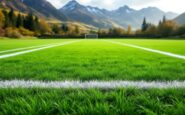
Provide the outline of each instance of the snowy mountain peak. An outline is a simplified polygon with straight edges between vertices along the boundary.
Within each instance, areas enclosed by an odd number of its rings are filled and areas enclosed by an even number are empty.
[[[121,7],[117,10],[116,11],[116,12],[123,13],[130,13],[135,11],[135,10],[126,5],[122,7]]]
[[[87,6],[86,8],[88,12],[89,12],[93,14],[99,14],[99,15],[103,14],[101,10],[99,8],[95,7]]]
[[[75,0],[72,0],[70,1],[61,9],[66,10],[74,10],[76,6],[77,6],[81,5]]]
[[[79,4],[76,0],[72,0],[67,3],[69,4]]]

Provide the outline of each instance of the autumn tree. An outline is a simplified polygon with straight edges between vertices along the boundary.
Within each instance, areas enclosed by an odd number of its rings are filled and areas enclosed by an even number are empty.
[[[6,10],[1,11],[3,12],[5,20],[4,22],[4,26],[5,28],[9,26],[10,22],[9,24],[10,21],[8,15],[8,11]]]
[[[185,25],[183,26],[178,27],[175,33],[175,35],[185,35]]]
[[[166,37],[172,35],[175,30],[177,27],[176,23],[174,21],[168,20],[164,20],[166,21],[162,20],[164,21],[159,25],[158,26],[158,34],[160,34],[162,36]]]
[[[4,25],[5,21],[5,17],[1,10],[0,11],[0,27],[1,29]]]
[[[127,29],[127,33],[128,35],[132,34],[132,27],[129,25]]]
[[[125,30],[121,28],[110,28],[109,31],[109,35],[112,36],[120,36],[124,34],[125,34]]]
[[[74,32],[75,30],[75,34],[77,34],[77,36],[80,32],[79,26],[76,25],[75,28]]]
[[[42,34],[47,34],[51,33],[51,29],[48,24],[45,20],[41,19],[39,22],[39,32]]]
[[[105,29],[98,29],[98,35],[101,36],[106,36],[108,33],[109,32]]]
[[[157,27],[154,25],[150,25],[146,31],[145,34],[152,35],[152,36],[156,36],[157,34]]]

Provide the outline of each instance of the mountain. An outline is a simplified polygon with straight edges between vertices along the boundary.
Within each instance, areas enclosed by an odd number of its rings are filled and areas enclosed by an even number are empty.
[[[60,12],[53,6],[48,2],[45,0],[0,0],[0,8],[10,8],[8,9],[12,8],[17,11],[25,13],[30,13],[30,12],[37,16],[42,17],[46,19],[50,19],[65,20],[63,21],[67,20],[67,17],[63,14]]]
[[[0,0],[0,8],[7,9],[13,8],[14,10],[26,13],[27,12],[32,12],[36,13],[37,12],[33,9],[25,5],[22,1],[23,0]]]
[[[125,27],[126,26],[130,25],[135,28],[140,28],[142,22],[144,17],[146,17],[148,23],[149,22],[154,24],[158,24],[159,20],[161,20],[163,16],[166,16],[167,19],[172,19],[176,16],[178,15],[174,13],[166,13],[155,7],[152,7],[144,8],[140,10],[136,10],[132,9],[127,6],[125,6],[121,8],[121,9],[125,9],[120,12],[120,8],[118,10],[114,11],[116,13],[112,13],[112,16],[110,17],[114,17],[112,19],[116,21],[119,25],[120,24]]]
[[[106,13],[107,15],[108,11],[94,7],[88,6],[84,6],[78,3],[77,1],[73,0],[69,2],[66,5],[60,9],[61,13],[63,13],[67,16],[74,21],[80,22],[91,25],[102,28],[108,28],[114,26],[120,26],[118,25],[113,21],[108,18],[107,19]]]
[[[140,28],[142,22],[144,17],[146,17],[147,21],[152,23],[157,24],[161,18],[165,15],[167,19],[171,19],[176,18],[177,14],[170,12],[164,12],[159,9],[155,7],[151,7],[140,9],[142,10],[137,10],[133,9],[128,6],[124,6],[112,11],[106,10],[107,9],[102,9],[95,7],[89,6],[85,6],[78,3],[77,1],[73,0],[67,3],[65,6],[58,10],[46,0],[0,0],[0,8],[12,8],[16,10],[24,13],[28,13],[32,12],[33,14],[46,19],[51,20],[56,19],[54,20],[65,21],[69,21],[78,22],[94,26],[100,28],[121,27],[127,28],[129,24],[130,25],[131,25],[133,29]]]
[[[173,20],[175,21],[179,24],[181,25],[185,25],[185,13],[184,13],[180,15]]]
[[[177,15],[177,14],[170,12],[164,12],[159,9],[155,7],[151,7],[140,9],[142,10],[137,10],[133,9],[128,6],[124,6],[117,9],[118,10],[109,11],[104,9],[100,9],[96,7],[86,6],[84,6],[78,3],[77,1],[73,0],[69,2],[66,5],[60,9],[60,11],[75,21],[84,22],[82,23],[90,24],[97,27],[108,27],[115,26],[115,25],[119,27],[121,26],[125,28],[127,28],[129,24],[130,25],[135,29],[140,27],[144,17],[146,17],[147,21],[152,23],[157,24],[162,18],[165,15],[167,19],[172,19],[176,17]]]
[[[67,19],[67,17],[56,9],[52,4],[45,0],[22,0],[24,4],[28,6],[42,14],[46,17],[49,18],[54,18],[64,21],[68,20]]]
[[[134,27],[136,26],[135,22],[138,20],[134,15],[131,15],[136,12],[136,10],[129,7],[125,5],[125,6],[118,8],[117,10],[109,11],[109,18],[110,18],[117,23],[126,28],[127,28],[128,25],[132,25],[130,26]]]

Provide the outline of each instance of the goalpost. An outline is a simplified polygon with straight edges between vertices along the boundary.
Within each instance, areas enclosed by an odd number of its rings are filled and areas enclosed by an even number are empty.
[[[98,34],[85,34],[85,39],[98,39],[99,35],[98,37]]]

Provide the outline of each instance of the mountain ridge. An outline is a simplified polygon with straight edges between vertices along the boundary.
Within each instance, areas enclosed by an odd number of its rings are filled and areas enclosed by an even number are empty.
[[[94,25],[95,27],[94,21],[99,22],[104,22],[105,27],[111,27],[110,22],[114,23],[114,24],[122,27],[127,28],[128,25],[130,25],[134,28],[139,28],[145,16],[149,23],[150,22],[156,24],[158,24],[159,20],[161,20],[163,16],[166,16],[167,19],[172,19],[176,17],[178,15],[175,13],[167,12],[163,12],[163,11],[155,7],[149,7],[138,10],[136,10],[127,6],[126,5],[115,10],[111,10],[101,9],[97,7],[87,6],[82,5],[75,0],[71,0],[65,5],[61,8],[59,10],[73,20]],[[82,20],[87,18],[88,16],[88,20]]]
[[[119,8],[115,10],[111,10],[101,9],[97,7],[89,6],[85,6],[81,4],[74,0],[70,1],[60,9],[56,9],[53,5],[46,0],[0,0],[0,8],[12,8],[21,12],[26,13],[30,13],[30,12],[37,16],[42,17],[48,20],[53,19],[51,20],[55,19],[61,21],[69,21],[78,22],[94,26],[100,28],[107,28],[116,27],[127,28],[130,24],[134,30],[140,28],[142,22],[144,17],[146,17],[147,21],[156,24],[158,24],[159,20],[161,20],[164,15],[165,15],[167,19],[173,19],[178,15],[172,12],[164,12],[161,10],[155,7],[149,7],[138,10],[133,9],[126,5]]]

